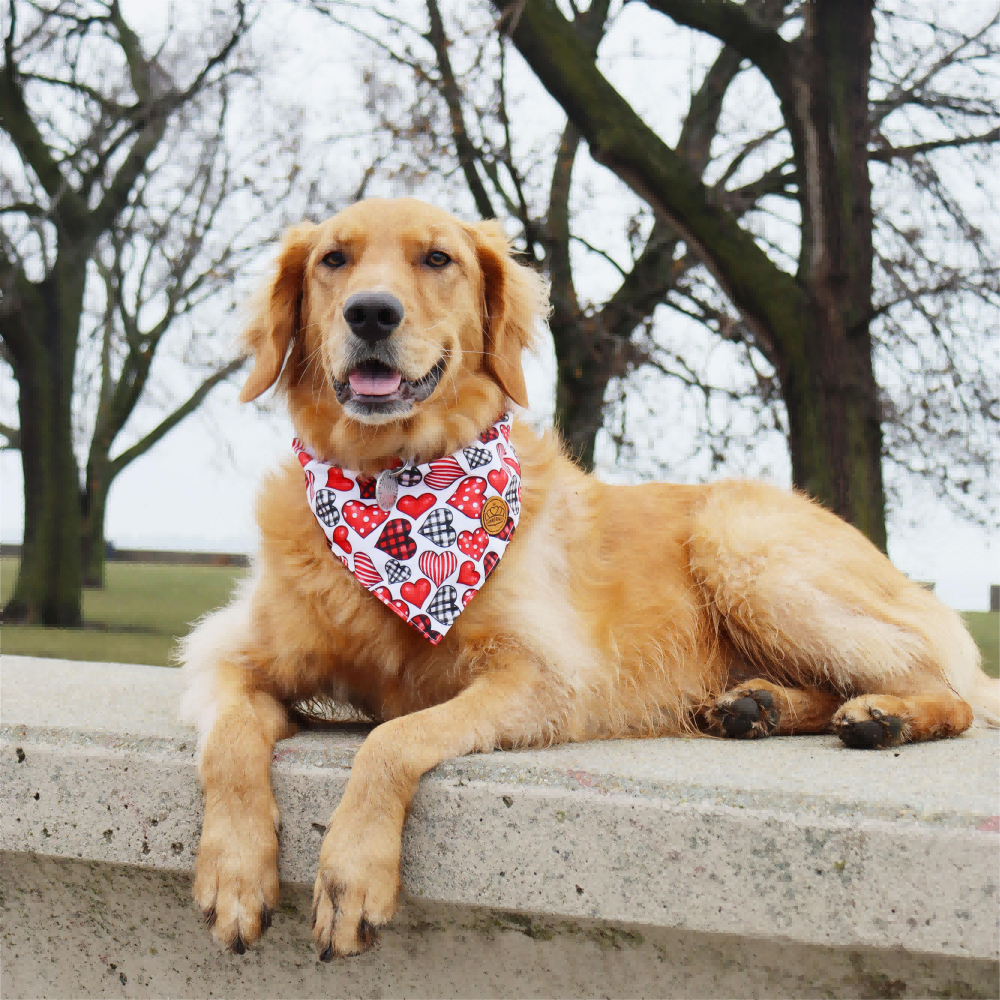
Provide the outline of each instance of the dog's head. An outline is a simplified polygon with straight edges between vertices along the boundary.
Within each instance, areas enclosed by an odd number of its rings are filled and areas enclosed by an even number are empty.
[[[273,275],[244,338],[255,364],[239,398],[251,401],[277,381],[287,394],[297,430],[314,448],[356,468],[390,455],[427,460],[453,448],[497,418],[507,398],[523,406],[527,403],[520,353],[532,343],[535,321],[547,311],[545,283],[534,271],[511,260],[508,241],[498,221],[466,223],[416,200],[370,200],[355,204],[318,226],[305,223],[288,231]]]

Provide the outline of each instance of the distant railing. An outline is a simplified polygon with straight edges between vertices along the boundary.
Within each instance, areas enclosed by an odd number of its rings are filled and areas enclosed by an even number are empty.
[[[248,567],[250,557],[244,553],[235,553],[130,549],[118,548],[108,544],[104,558],[110,562],[151,563],[183,565],[238,567]],[[0,557],[9,557],[20,558],[22,548],[20,544],[2,543],[0,547]]]

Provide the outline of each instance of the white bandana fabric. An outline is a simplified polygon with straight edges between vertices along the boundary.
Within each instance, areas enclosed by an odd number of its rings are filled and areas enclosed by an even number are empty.
[[[308,502],[332,552],[365,588],[437,646],[498,563],[518,523],[521,507],[521,471],[510,439],[511,415],[507,412],[471,444],[453,454],[426,464],[401,466],[394,478],[399,490],[391,510],[382,509],[376,499],[376,480],[320,461],[296,437],[292,446],[305,473]]]

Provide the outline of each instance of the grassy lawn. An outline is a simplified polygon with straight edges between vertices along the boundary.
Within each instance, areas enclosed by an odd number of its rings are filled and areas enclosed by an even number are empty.
[[[72,659],[167,665],[176,638],[189,632],[189,624],[206,612],[227,602],[234,581],[248,571],[227,567],[118,563],[107,563],[107,589],[84,591],[83,612],[86,627],[78,630],[6,625],[2,629],[0,647],[4,653],[57,657]],[[0,558],[0,596],[5,602],[13,588],[17,566],[16,558]]]
[[[225,567],[181,566],[150,564],[108,563],[106,590],[84,592],[83,614],[88,626],[80,631],[20,626],[3,626],[1,647],[7,653],[89,660],[166,665],[176,638],[187,633],[191,621],[226,602],[234,581],[247,571]],[[983,654],[985,668],[992,677],[1000,676],[1000,612],[963,612],[964,619]],[[13,587],[17,564],[15,558],[0,559],[0,596],[5,602]]]
[[[984,669],[992,677],[1000,677],[1000,612],[963,612],[962,615],[971,634],[982,652]]]

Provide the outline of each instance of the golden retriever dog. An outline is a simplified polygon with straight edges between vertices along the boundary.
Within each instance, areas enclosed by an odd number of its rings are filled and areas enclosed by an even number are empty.
[[[354,706],[379,722],[361,746],[321,846],[314,896],[314,942],[323,961],[364,951],[397,908],[402,827],[421,776],[447,758],[477,752],[595,739],[700,733],[747,738],[834,732],[850,747],[874,748],[961,734],[978,714],[988,725],[1000,723],[1000,683],[981,673],[978,651],[958,615],[900,572],[858,531],[804,496],[750,480],[696,485],[607,485],[576,468],[552,432],[539,436],[509,411],[528,402],[520,360],[548,309],[544,282],[515,261],[498,222],[467,223],[412,199],[358,202],[320,225],[302,224],[289,231],[244,339],[255,363],[240,397],[249,402],[275,384],[291,409],[297,452],[264,481],[256,503],[261,545],[254,572],[226,607],[202,620],[183,644],[188,712],[198,726],[205,813],[193,893],[216,939],[240,954],[260,937],[278,903],[279,816],[269,779],[274,743],[294,731],[289,712],[298,701],[320,695]],[[357,491],[336,513],[330,507],[341,489]],[[478,461],[500,462],[488,475],[476,475]]]

